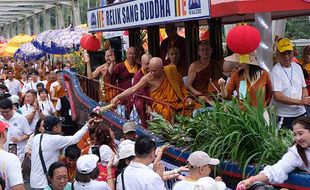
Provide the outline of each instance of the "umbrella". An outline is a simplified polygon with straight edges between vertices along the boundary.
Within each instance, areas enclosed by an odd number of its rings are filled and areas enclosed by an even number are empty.
[[[2,43],[4,44],[0,44],[0,57],[4,56],[4,51],[7,45],[7,43]]]
[[[9,40],[8,44],[9,42],[9,46],[19,47],[21,45],[25,43],[30,42],[33,40],[33,37],[28,35],[23,34],[19,34],[21,35],[18,35],[14,37],[10,40]]]
[[[41,49],[46,52],[52,54],[66,54],[75,51],[79,50],[80,44],[80,40],[84,32],[86,34],[86,30],[79,27],[70,27],[60,30],[56,30],[49,33],[45,36],[45,41],[44,39],[42,45]]]
[[[17,51],[19,47],[8,45],[4,50],[4,56],[8,56],[12,57],[16,51]]]
[[[45,55],[45,52],[36,48],[31,42],[27,42],[29,43],[24,44],[15,52],[14,57],[16,59],[18,59],[24,61],[34,61],[39,59]]]
[[[35,47],[39,49],[43,48],[42,47],[42,44],[45,40],[46,42],[46,39],[51,32],[53,32],[53,30],[49,30],[45,31],[41,33],[40,32],[32,42]]]

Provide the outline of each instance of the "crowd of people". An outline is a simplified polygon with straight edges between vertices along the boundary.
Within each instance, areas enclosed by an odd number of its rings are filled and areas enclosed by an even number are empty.
[[[140,190],[166,189],[165,181],[173,179],[179,180],[172,189],[217,189],[221,190],[227,188],[220,176],[214,179],[210,177],[212,167],[219,164],[219,159],[211,158],[206,152],[196,151],[189,155],[186,167],[181,167],[171,171],[165,171],[161,159],[163,153],[167,146],[157,148],[155,142],[147,136],[136,137],[136,123],[126,122],[123,127],[123,138],[118,142],[109,124],[103,121],[98,107],[92,110],[84,126],[78,127],[72,116],[71,105],[63,81],[62,70],[71,67],[71,63],[50,65],[47,61],[39,61],[23,64],[10,58],[1,58],[0,69],[0,189],[23,190],[27,182],[33,190],[51,189],[55,190],[82,189]],[[93,79],[98,78],[103,87],[97,90],[101,92],[101,100],[115,105],[120,104],[124,106],[125,116],[128,120],[134,108],[139,116],[142,126],[146,128],[151,113],[155,112],[173,123],[176,114],[192,115],[194,110],[201,109],[201,101],[212,107],[214,94],[218,94],[224,99],[231,100],[233,96],[241,100],[249,95],[251,105],[256,106],[262,97],[265,108],[272,104],[276,106],[279,126],[294,131],[295,143],[277,164],[267,167],[259,174],[241,182],[237,187],[244,190],[257,181],[280,183],[287,179],[287,174],[297,167],[309,172],[310,120],[306,115],[305,106],[310,105],[303,69],[309,71],[310,47],[305,47],[301,63],[293,63],[293,44],[288,38],[281,38],[277,41],[275,50],[278,61],[270,73],[261,68],[254,55],[250,55],[248,61],[240,63],[240,55],[233,54],[225,58],[223,65],[211,59],[212,49],[208,41],[199,42],[197,49],[198,59],[189,65],[185,51],[186,47],[184,38],[178,35],[175,25],[167,25],[166,30],[168,37],[162,42],[160,57],[154,57],[147,53],[140,56],[137,47],[128,47],[125,62],[116,63],[112,48],[105,52],[104,63],[92,72],[90,62],[86,61],[88,78]],[[119,87],[116,90],[107,83]],[[180,175],[185,171],[189,176]],[[139,94],[150,98],[144,98],[135,94]],[[224,71],[219,74],[219,69]]]

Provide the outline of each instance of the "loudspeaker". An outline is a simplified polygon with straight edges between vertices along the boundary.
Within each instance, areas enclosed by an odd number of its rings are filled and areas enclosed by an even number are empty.
[[[88,52],[90,58],[91,70],[92,72],[99,66],[105,63],[104,57],[105,53],[104,51],[99,51],[95,52]]]
[[[122,40],[120,36],[117,37],[109,38],[110,44],[115,54],[116,63],[119,63],[123,61],[123,44]],[[98,51],[96,52],[88,52],[90,59],[91,68],[92,72],[99,66],[105,63],[104,56],[105,58],[105,52],[103,51]]]

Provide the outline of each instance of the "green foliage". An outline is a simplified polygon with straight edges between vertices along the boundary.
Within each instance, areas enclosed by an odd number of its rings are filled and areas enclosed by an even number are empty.
[[[86,71],[86,66],[82,59],[82,57],[79,51],[78,52],[74,52],[72,53],[73,55],[72,59],[73,61],[73,68],[75,68],[77,73],[81,75],[84,75]]]
[[[292,135],[291,131],[285,130],[278,130],[277,127],[275,108],[269,108],[269,121],[268,124],[263,115],[266,110],[260,101],[258,107],[251,106],[248,101],[241,102],[235,99],[231,102],[216,102],[214,108],[198,114],[193,118],[176,116],[177,124],[172,125],[162,119],[159,118],[150,122],[149,127],[154,133],[162,136],[172,144],[190,151],[201,150],[208,152],[211,156],[216,157],[222,160],[229,160],[235,162],[245,171],[245,167],[249,164],[255,164],[257,167],[263,164],[273,164],[281,158],[293,141]]]
[[[301,17],[296,17],[287,19],[286,26],[285,34],[284,36],[291,39],[309,39],[310,37],[310,32],[309,34],[310,29],[309,18],[308,16],[305,16]]]

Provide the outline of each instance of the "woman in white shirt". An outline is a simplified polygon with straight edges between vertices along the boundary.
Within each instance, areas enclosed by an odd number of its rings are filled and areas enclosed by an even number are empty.
[[[249,178],[240,182],[237,187],[237,190],[241,190],[249,188],[253,183],[257,181],[268,182],[276,184],[282,183],[288,178],[288,174],[296,168],[306,171],[308,173],[310,173],[310,160],[307,158],[310,158],[310,116],[305,116],[297,119],[293,122],[293,129],[295,145],[289,148],[287,153],[283,155],[283,157],[275,164],[271,166],[266,166],[263,171],[262,171],[257,175]]]
[[[39,105],[42,112],[45,116],[51,115],[55,113],[56,111],[51,101],[48,97],[48,93],[46,89],[44,87],[42,90],[38,92],[39,97],[38,100]]]

